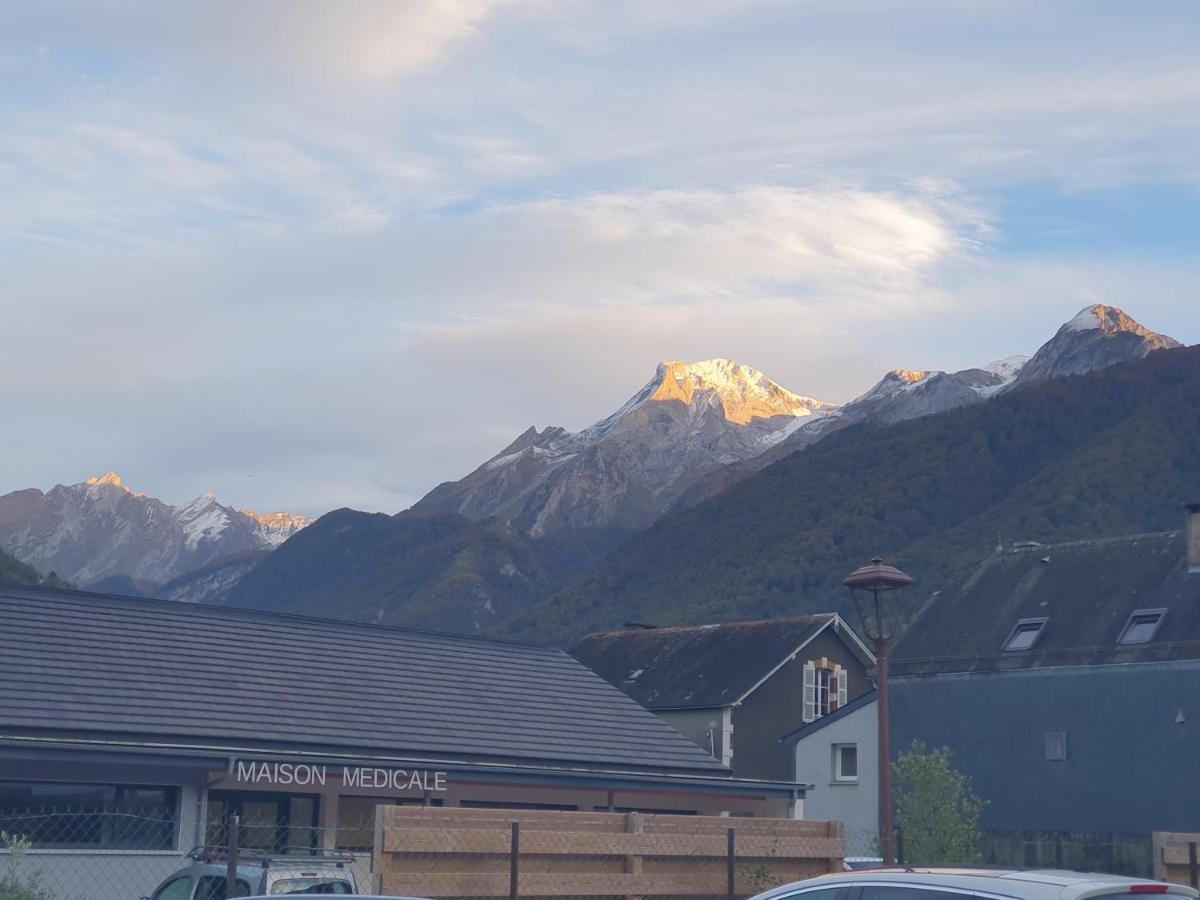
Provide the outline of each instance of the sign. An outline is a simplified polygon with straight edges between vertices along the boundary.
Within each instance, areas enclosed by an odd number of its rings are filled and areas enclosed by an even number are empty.
[[[369,766],[351,766],[329,767],[323,764],[316,764],[238,760],[234,771],[236,782],[244,784],[279,786],[325,786],[329,775],[340,776],[344,787],[381,789],[399,791],[447,791],[447,774],[439,771],[394,769]]]

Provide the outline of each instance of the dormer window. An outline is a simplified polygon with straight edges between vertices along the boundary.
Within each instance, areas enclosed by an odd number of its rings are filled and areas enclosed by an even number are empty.
[[[1163,609],[1133,611],[1117,642],[1123,645],[1148,643],[1152,641],[1158,630],[1165,613]]]
[[[802,720],[806,723],[814,721],[845,705],[848,699],[847,670],[839,664],[832,662],[827,658],[805,661],[803,668]]]
[[[1035,645],[1048,622],[1047,618],[1020,619],[1006,641],[1003,648],[1005,652],[1014,651],[1023,651],[1031,649]]]

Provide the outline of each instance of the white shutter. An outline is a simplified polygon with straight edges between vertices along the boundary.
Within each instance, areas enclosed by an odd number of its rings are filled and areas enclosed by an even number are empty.
[[[848,698],[848,685],[847,670],[840,665],[835,668],[836,682],[836,686],[837,708],[842,708],[847,704]]]
[[[815,712],[816,690],[816,671],[814,662],[809,661],[804,664],[803,671],[803,705],[802,720],[806,723],[814,722],[816,716]]]

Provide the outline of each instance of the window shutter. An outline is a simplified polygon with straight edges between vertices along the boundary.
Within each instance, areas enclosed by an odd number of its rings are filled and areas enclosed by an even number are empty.
[[[848,698],[848,683],[847,670],[840,665],[835,668],[837,700],[837,707],[841,708],[847,704]]]
[[[803,672],[803,704],[802,719],[806,724],[815,721],[816,681],[816,673],[815,664],[811,661],[804,663]]]

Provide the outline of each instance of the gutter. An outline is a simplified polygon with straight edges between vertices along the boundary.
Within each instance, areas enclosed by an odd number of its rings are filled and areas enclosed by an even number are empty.
[[[53,751],[74,753],[91,750],[106,759],[122,751],[142,762],[148,752],[210,768],[231,769],[237,759],[315,762],[338,765],[359,765],[367,763],[396,767],[437,769],[473,777],[465,780],[544,784],[548,777],[573,782],[584,782],[597,788],[690,790],[721,794],[772,796],[794,799],[798,791],[801,798],[811,786],[789,782],[734,778],[730,776],[676,773],[644,773],[607,769],[591,769],[575,766],[545,766],[460,762],[371,753],[353,756],[296,749],[275,749],[256,747],[208,746],[113,740],[33,737],[0,734],[0,755],[9,747],[24,747],[42,753]]]

